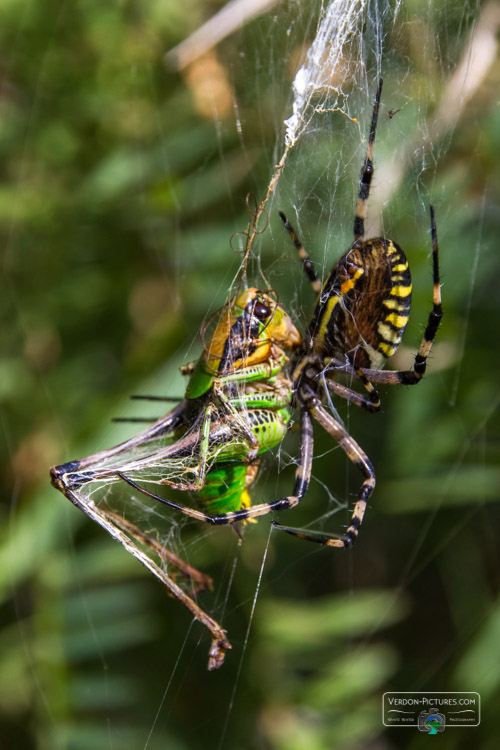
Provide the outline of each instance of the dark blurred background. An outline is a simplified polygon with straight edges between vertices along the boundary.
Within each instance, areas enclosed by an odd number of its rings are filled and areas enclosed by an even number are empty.
[[[323,114],[291,155],[276,199],[268,204],[270,226],[254,246],[261,268],[301,328],[311,313],[312,296],[277,216],[278,208],[287,212],[322,271],[349,245],[357,185],[379,61],[385,81],[377,141],[374,201],[402,163],[404,172],[384,200],[383,230],[404,247],[415,279],[413,312],[395,368],[411,364],[432,300],[427,204],[435,203],[440,244],[445,317],[426,378],[417,388],[382,388],[383,412],[373,416],[337,403],[341,415],[376,467],[378,483],[356,548],[344,554],[270,531],[268,517],[247,528],[241,548],[231,530],[185,529],[193,557],[215,580],[215,590],[202,603],[227,626],[233,647],[219,673],[206,673],[208,636],[143,568],[49,485],[48,467],[110,446],[133,432],[134,426],[112,426],[112,417],[131,415],[130,394],[182,395],[179,365],[199,355],[202,320],[224,302],[241,259],[230,247],[230,237],[247,226],[246,194],[262,199],[283,146],[283,120],[291,114],[291,83],[317,28],[319,3],[276,3],[178,71],[164,64],[163,56],[221,8],[221,2],[39,0],[35,3],[0,3],[0,230],[2,234],[0,411],[4,437],[0,545],[0,746],[42,750],[232,748],[308,749],[417,747],[428,740],[415,730],[382,727],[381,698],[385,690],[479,691],[483,703],[480,728],[451,729],[440,736],[441,747],[497,747],[500,665],[499,546],[499,267],[498,260],[500,116],[499,3],[372,3],[362,28],[361,62],[346,60],[342,83],[350,119],[339,112]],[[341,452],[317,431],[314,482],[301,508],[282,522],[341,531],[360,480]],[[255,490],[258,500],[290,492],[298,437],[292,432],[277,457],[269,457]],[[371,43],[378,22],[385,56]],[[469,74],[468,84],[452,78],[461,64]],[[322,514],[338,509],[322,526]]]

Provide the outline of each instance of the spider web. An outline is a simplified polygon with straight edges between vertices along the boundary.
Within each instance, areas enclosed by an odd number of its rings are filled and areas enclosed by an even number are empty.
[[[349,747],[352,739],[339,730],[338,711],[365,727],[360,742],[382,731],[372,706],[391,679],[403,690],[418,685],[475,689],[464,679],[474,655],[472,634],[485,623],[466,619],[467,599],[450,583],[454,569],[485,571],[495,558],[497,546],[490,538],[480,562],[463,530],[478,508],[471,502],[495,498],[495,475],[490,469],[488,428],[498,403],[498,389],[490,385],[474,419],[468,416],[475,398],[467,369],[467,325],[478,331],[474,308],[478,290],[489,289],[482,259],[491,230],[489,183],[469,184],[462,171],[482,151],[475,141],[469,161],[457,157],[455,133],[470,133],[470,112],[476,95],[488,113],[493,105],[485,92],[497,53],[495,35],[499,19],[495,4],[442,2],[412,9],[399,2],[255,3],[247,16],[248,2],[228,2],[215,40],[203,25],[188,58],[173,54],[200,121],[209,125],[192,134],[193,169],[165,186],[150,164],[155,162],[163,174],[175,173],[175,153],[165,147],[139,157],[141,178],[132,183],[146,205],[160,205],[140,234],[154,274],[160,266],[176,278],[175,299],[185,298],[183,344],[175,339],[172,356],[138,387],[130,377],[123,393],[182,395],[185,383],[176,368],[201,353],[200,328],[241,284],[274,290],[302,332],[310,319],[314,298],[276,213],[283,210],[324,276],[351,243],[353,215],[376,83],[383,75],[384,87],[375,151],[375,175],[368,208],[367,236],[388,235],[404,247],[413,272],[414,306],[404,341],[391,367],[408,367],[419,342],[431,299],[428,204],[435,204],[445,284],[445,315],[450,327],[440,332],[427,381],[416,392],[383,392],[384,414],[376,418],[334,401],[330,406],[373,459],[379,480],[354,556],[333,559],[330,553],[270,531],[267,518],[246,526],[242,545],[231,529],[211,529],[166,509],[115,479],[81,487],[83,501],[122,517],[158,545],[145,549],[165,571],[172,571],[172,561],[161,556],[166,549],[213,578],[214,590],[198,594],[191,579],[176,572],[176,580],[228,629],[233,648],[226,658],[227,679],[218,675],[218,695],[204,673],[207,639],[174,602],[155,592],[147,602],[131,589],[139,610],[169,611],[158,638],[148,632],[166,675],[131,682],[145,686],[140,728],[128,734],[122,747],[197,746],[204,723],[212,746],[245,746],[243,712],[257,722],[262,742],[271,747],[301,746],[302,733],[321,747]],[[119,669],[88,583],[109,579],[139,575],[107,538],[98,542],[81,517],[72,570],[80,588],[86,626],[110,698]],[[360,480],[338,448],[317,434],[312,489],[290,525],[341,532]],[[459,623],[449,646],[439,640],[441,663],[456,658],[456,670],[398,671],[398,658],[409,657],[409,646],[399,654],[386,629],[408,621],[409,613],[437,605],[428,590],[435,579],[453,603],[443,615]],[[293,429],[283,444],[266,457],[251,494],[254,504],[291,492],[298,439]],[[158,139],[166,143],[180,135],[171,123],[186,116],[181,95],[164,112],[164,82],[174,73],[153,71],[151,60],[127,68],[124,77],[135,86],[144,74],[150,92],[145,104],[158,111]],[[41,746],[64,747],[66,736],[77,737],[73,714],[60,712],[39,659],[33,661],[47,709],[38,731]],[[109,429],[105,390],[98,400],[105,426],[79,435],[79,447],[53,453],[51,464],[113,445],[134,433],[134,424]],[[157,287],[139,284],[129,302],[133,323],[149,315],[144,301]],[[113,416],[159,416],[157,404],[127,405],[122,399],[112,404]],[[78,418],[91,401],[81,396],[78,405],[64,400],[53,408]],[[113,745],[120,732],[121,721],[111,703],[104,709]],[[253,669],[269,698],[259,703],[242,697],[251,691]],[[90,187],[106,198],[109,174],[103,169]],[[426,621],[418,637],[418,648],[434,638],[434,621]],[[172,478],[197,468],[182,461],[167,467]],[[53,493],[39,495],[47,518],[56,501]],[[174,205],[179,219],[166,224],[157,215]],[[344,705],[348,688],[364,710]],[[156,48],[160,58],[171,32],[160,22],[164,47]],[[366,609],[366,617],[350,609],[349,596]],[[11,527],[12,546],[19,544],[20,526]],[[192,728],[176,715],[193,717],[193,700],[197,706]],[[133,164],[118,162],[125,182]],[[125,683],[121,706],[139,706],[138,697],[128,704]],[[150,480],[157,481],[165,465],[151,468]],[[267,682],[265,663],[276,673],[276,683]],[[125,622],[112,621],[114,634],[126,631]],[[455,431],[465,436],[458,448],[449,435]],[[162,16],[153,2],[149,25]],[[199,145],[213,131],[211,151]],[[95,679],[87,684],[97,697],[101,689]],[[47,594],[49,573],[38,585]],[[141,361],[158,365],[150,351]],[[452,521],[440,521],[442,504]],[[478,593],[475,602],[483,614],[486,608]],[[76,640],[85,641],[73,618]],[[400,630],[402,637],[415,638],[415,631]],[[467,507],[451,516],[454,503]],[[57,382],[47,387],[55,401]],[[310,604],[309,620],[300,601]],[[148,652],[144,663],[157,666]],[[60,714],[69,726],[60,730]],[[81,380],[80,361],[73,370]],[[471,142],[461,140],[462,154]]]

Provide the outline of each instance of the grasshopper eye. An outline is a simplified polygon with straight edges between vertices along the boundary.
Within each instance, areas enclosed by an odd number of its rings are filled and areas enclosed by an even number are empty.
[[[271,313],[270,307],[261,301],[256,301],[253,307],[253,314],[262,322],[266,321],[269,317]]]

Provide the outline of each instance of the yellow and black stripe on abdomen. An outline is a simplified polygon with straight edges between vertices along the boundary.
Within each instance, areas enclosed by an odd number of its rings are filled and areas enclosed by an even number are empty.
[[[379,340],[377,347],[378,351],[385,357],[389,357],[394,354],[401,341],[408,319],[410,310],[412,286],[408,262],[402,250],[391,241],[387,241],[387,256],[389,260],[391,286],[385,297],[381,300],[380,311],[380,316],[376,327]]]
[[[385,358],[392,356],[400,343],[408,319],[411,300],[411,278],[406,258],[401,248],[390,240],[383,238],[375,238],[361,243],[355,243],[333,268],[322,289],[309,331],[315,353],[325,356],[342,358],[346,354],[356,357],[356,367],[378,367],[375,352]]]

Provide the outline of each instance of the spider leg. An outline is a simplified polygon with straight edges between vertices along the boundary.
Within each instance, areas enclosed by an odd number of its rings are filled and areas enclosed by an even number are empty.
[[[364,407],[371,412],[376,412],[380,410],[381,403],[379,394],[369,379],[362,370],[361,368],[356,368],[356,372],[364,387],[368,394]]]
[[[359,192],[353,229],[356,242],[363,239],[365,232],[364,222],[367,214],[367,205],[372,177],[374,172],[373,161],[374,142],[375,138],[383,79],[379,79],[378,88],[376,93],[369,135],[367,150],[364,162],[361,170]]]
[[[354,368],[348,365],[343,365],[337,360],[332,359],[327,366],[323,368],[318,375],[313,367],[305,367],[304,371],[304,375],[307,380],[311,381],[320,379],[320,384],[323,389],[328,388],[328,390],[344,399],[350,403],[363,408],[369,412],[374,413],[380,410],[381,403],[379,395],[367,376],[366,371],[359,368]],[[334,379],[339,373],[348,377],[354,378],[361,381],[368,393],[367,397],[357,391],[349,387],[339,383]]]
[[[380,410],[381,404],[379,393],[374,387],[365,373],[361,368],[352,368],[349,373],[361,381],[366,391],[368,392],[368,396],[364,396],[358,392],[331,379],[327,370],[325,379],[328,389],[345,399],[350,403],[363,408],[370,413],[375,413]]]
[[[364,477],[353,511],[350,523],[343,537],[336,536],[329,534],[307,534],[291,528],[274,525],[292,535],[310,541],[328,546],[345,548],[351,546],[357,538],[364,516],[368,501],[373,492],[376,481],[374,469],[367,456],[357,443],[349,434],[342,425],[325,410],[311,389],[307,388],[305,395],[311,413],[314,418],[336,441],[348,457],[360,470]]]
[[[283,223],[285,228],[289,234],[294,245],[302,261],[304,270],[309,279],[312,288],[315,293],[319,294],[322,285],[317,273],[313,262],[306,251],[291,225],[284,214],[280,210],[279,215]]]
[[[299,462],[297,468],[293,495],[277,499],[269,503],[262,503],[235,511],[219,514],[210,515],[202,511],[179,504],[151,492],[131,479],[121,472],[115,474],[136,490],[166,505],[171,508],[199,521],[214,525],[226,525],[264,515],[274,511],[279,511],[295,507],[304,496],[308,488],[311,474],[313,451],[313,433],[311,419],[306,408],[301,413],[301,440],[299,454]]]
[[[347,400],[348,402],[360,407],[371,413],[376,413],[380,408],[380,400],[377,391],[373,388],[369,396],[366,396],[333,380],[326,378],[326,385],[331,392]],[[376,394],[376,400],[373,400],[373,396],[371,394]]]

